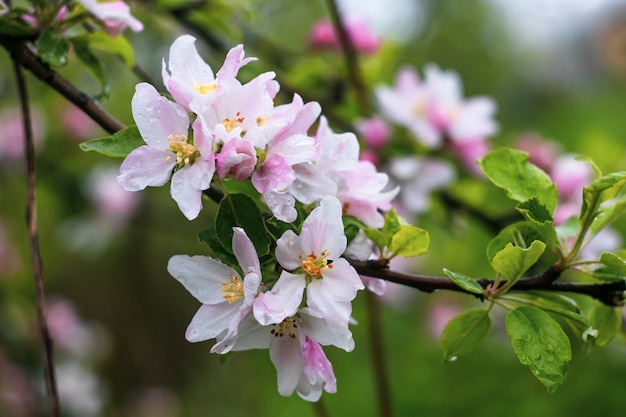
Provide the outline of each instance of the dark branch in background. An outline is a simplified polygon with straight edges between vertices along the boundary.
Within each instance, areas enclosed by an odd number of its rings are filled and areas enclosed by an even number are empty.
[[[40,60],[38,56],[23,42],[13,40],[7,37],[0,35],[0,43],[10,54],[12,59],[28,70],[38,78],[45,82],[70,101],[80,108],[105,130],[111,134],[124,128],[124,125],[104,110],[94,98],[87,94],[79,90],[72,84]]]
[[[506,226],[524,219],[517,211],[512,211],[511,213],[498,217],[492,217],[478,208],[472,206],[456,197],[447,191],[445,191],[439,194],[443,203],[449,210],[457,212],[466,213],[472,218],[476,220],[484,226],[488,230],[496,234],[503,230]]]
[[[54,363],[53,344],[49,331],[46,319],[46,307],[43,277],[43,264],[40,251],[37,222],[35,153],[27,87],[23,71],[19,63],[14,61],[14,67],[22,110],[25,139],[25,152],[27,168],[27,206],[26,215],[31,253],[31,262],[33,269],[36,299],[37,321],[43,349],[44,359],[44,372],[50,416],[55,417],[60,416],[60,408],[55,373]]]
[[[326,0],[327,6],[330,12],[333,23],[338,35],[345,59],[348,72],[348,76],[354,88],[361,116],[369,116],[372,112],[372,107],[368,92],[362,76],[356,51],[347,31],[343,20],[338,8],[335,0]]]

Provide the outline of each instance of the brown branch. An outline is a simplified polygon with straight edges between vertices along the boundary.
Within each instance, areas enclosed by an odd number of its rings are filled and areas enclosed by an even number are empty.
[[[37,322],[42,343],[44,358],[44,372],[50,415],[56,417],[60,416],[60,409],[56,381],[54,363],[53,344],[46,321],[46,308],[43,275],[43,264],[40,251],[37,223],[35,153],[26,81],[21,67],[18,62],[13,61],[22,110],[25,141],[25,153],[27,168],[27,208],[26,215],[31,253],[31,262],[33,269],[36,297]]]
[[[368,91],[362,76],[357,53],[347,31],[342,17],[339,11],[335,0],[327,0],[326,2],[343,51],[348,72],[348,77],[354,87],[360,114],[365,117],[372,113],[372,105],[368,95]]]
[[[14,40],[5,36],[0,35],[0,43],[10,54],[12,59],[20,64],[27,69],[38,78],[45,82],[70,101],[80,108],[105,130],[111,134],[126,127],[102,108],[94,98],[87,94],[79,90],[72,84],[40,60],[38,56],[23,42]]]
[[[522,292],[536,290],[555,292],[566,292],[582,294],[596,299],[610,306],[622,306],[626,289],[626,281],[592,284],[555,281],[563,271],[553,265],[541,274],[534,276],[520,279],[508,290]],[[446,290],[470,294],[480,299],[484,299],[483,295],[471,293],[457,286],[450,278],[426,276],[396,272],[383,268],[375,261],[364,261],[348,260],[360,275],[374,277],[412,287],[424,292],[430,293],[440,290]],[[495,285],[495,281],[491,279],[480,278],[475,281],[484,288]],[[507,281],[500,281],[500,285],[505,285]]]

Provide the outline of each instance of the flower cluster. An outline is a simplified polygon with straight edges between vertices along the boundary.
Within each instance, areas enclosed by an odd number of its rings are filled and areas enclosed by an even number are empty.
[[[197,217],[202,207],[202,192],[210,187],[215,176],[220,181],[230,178],[237,180],[249,179],[276,218],[286,222],[293,222],[297,216],[295,201],[311,205],[330,195],[342,203],[343,213],[353,215],[372,227],[380,227],[383,220],[378,209],[386,209],[398,190],[387,190],[388,176],[376,171],[375,165],[358,159],[359,145],[353,133],[334,134],[323,117],[314,136],[307,133],[320,114],[320,105],[314,102],[306,103],[296,94],[291,103],[275,106],[273,100],[280,87],[273,72],[266,72],[243,84],[236,79],[239,69],[255,59],[245,58],[242,44],[229,51],[222,67],[215,75],[209,65],[198,54],[193,36],[183,35],[172,44],[168,63],[163,62],[163,81],[174,101],[164,98],[151,84],[139,83],[132,101],[132,110],[139,132],[147,144],[134,150],[121,165],[118,180],[126,190],[137,191],[149,186],[162,186],[171,178],[171,194],[185,216],[190,220]]]
[[[332,368],[321,346],[333,345],[350,352],[355,346],[349,328],[353,300],[363,284],[355,269],[342,257],[347,245],[342,215],[350,214],[369,227],[380,227],[385,223],[380,209],[387,209],[398,190],[390,189],[388,176],[377,171],[371,162],[359,160],[359,144],[354,133],[334,133],[322,115],[314,135],[308,132],[322,112],[318,103],[305,103],[297,94],[289,104],[273,105],[279,87],[272,72],[263,73],[244,84],[236,78],[241,67],[256,59],[244,57],[243,45],[230,49],[221,69],[216,74],[197,52],[194,37],[184,35],[173,42],[168,62],[163,61],[162,74],[164,84],[173,100],[163,97],[151,84],[139,83],[132,101],[132,111],[139,132],[146,143],[132,151],[122,163],[118,180],[125,190],[137,191],[149,186],[162,186],[171,179],[171,195],[187,219],[195,219],[201,210],[203,191],[215,184],[222,186],[228,181],[249,181],[276,219],[292,224],[298,217],[297,203],[310,212],[301,225],[285,232],[272,245],[276,262],[270,266],[261,263],[253,242],[242,227],[233,227],[232,250],[239,265],[228,265],[212,257],[179,255],[171,258],[167,270],[203,304],[187,328],[186,338],[193,342],[217,339],[211,351],[218,354],[255,348],[267,348],[278,373],[278,389],[283,396],[295,391],[304,399],[316,401],[323,391],[336,392],[336,383]]]
[[[488,138],[498,132],[498,124],[493,119],[496,106],[493,100],[487,97],[476,97],[464,100],[461,80],[458,74],[452,71],[444,71],[432,64],[425,66],[423,81],[413,68],[405,67],[398,72],[394,87],[380,86],[376,91],[379,107],[384,116],[391,121],[407,128],[417,141],[429,149],[438,149],[444,146],[454,153],[458,158],[471,172],[478,173],[475,160],[486,154],[489,149]]]
[[[232,247],[242,273],[216,259],[204,256],[177,255],[171,258],[167,270],[178,280],[203,304],[193,318],[186,332],[186,338],[193,343],[215,338],[217,342],[211,349],[215,354],[258,348],[269,348],[271,361],[277,369],[279,394],[287,396],[295,391],[305,400],[316,401],[320,398],[322,390],[332,393],[336,391],[336,383],[332,367],[320,345],[332,345],[350,352],[355,346],[348,324],[351,318],[351,302],[363,285],[355,269],[341,256],[346,248],[346,238],[343,232],[341,203],[335,198],[327,196],[304,221],[300,235],[288,230],[277,240],[276,257],[282,269],[280,276],[271,286],[262,280],[263,272],[253,244],[242,228],[234,228]]]

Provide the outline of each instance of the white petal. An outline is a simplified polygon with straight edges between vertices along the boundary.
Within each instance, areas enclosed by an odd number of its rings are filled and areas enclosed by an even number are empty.
[[[191,342],[199,342],[214,338],[227,330],[234,316],[238,313],[238,309],[237,305],[224,303],[217,305],[202,305],[193,318],[186,331],[185,338]]]
[[[293,316],[297,311],[301,302],[304,289],[306,284],[304,275],[293,274],[283,271],[281,275],[270,291],[260,294],[254,304],[253,310],[255,318],[262,325],[268,325],[282,322],[285,318]]]
[[[222,288],[222,282],[229,282],[229,275],[239,276],[235,270],[215,259],[204,256],[175,255],[169,260],[167,270],[176,279],[197,299],[204,304],[209,304],[211,305],[226,302]]]
[[[167,159],[168,153],[150,146],[142,146],[132,151],[121,164],[120,169],[120,174],[117,179],[120,185],[127,191],[137,191],[145,189],[148,186],[162,186],[167,182],[175,165],[174,158]]]

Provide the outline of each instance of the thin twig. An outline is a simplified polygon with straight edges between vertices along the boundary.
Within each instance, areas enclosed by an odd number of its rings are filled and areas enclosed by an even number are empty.
[[[330,417],[330,415],[326,406],[324,402],[323,403],[323,398],[321,398],[317,401],[311,403],[313,409],[316,417]]]
[[[40,251],[37,224],[35,154],[31,120],[26,82],[20,63],[14,61],[14,71],[16,76],[22,110],[25,140],[27,171],[27,210],[26,214],[31,252],[31,260],[34,276],[36,299],[37,320],[44,353],[44,371],[50,415],[56,417],[60,416],[60,408],[55,375],[53,346],[46,320],[46,311],[45,294],[43,278],[43,265]]]
[[[363,79],[356,51],[347,31],[343,20],[335,0],[327,0],[326,2],[336,31],[338,35],[345,59],[348,72],[348,76],[350,81],[354,87],[360,114],[363,116],[369,116],[372,112],[372,106],[365,83]]]
[[[370,291],[366,291],[366,296],[368,316],[368,336],[373,362],[373,366],[376,384],[379,412],[379,416],[384,417],[391,417],[392,413],[390,387],[385,359],[382,330],[382,326],[380,320],[381,311],[379,301],[376,295]]]

